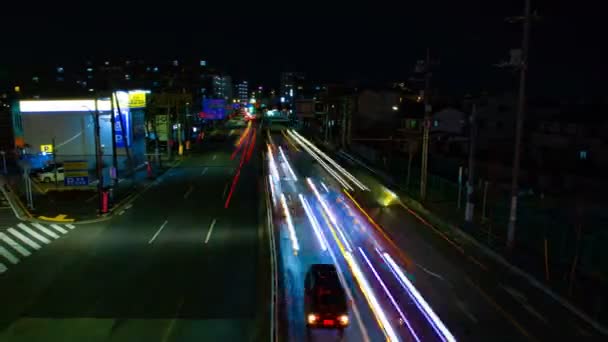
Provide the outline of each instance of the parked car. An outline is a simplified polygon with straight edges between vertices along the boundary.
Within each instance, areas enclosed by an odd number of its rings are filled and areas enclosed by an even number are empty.
[[[64,181],[64,168],[62,167],[58,167],[56,173],[54,168],[50,170],[46,169],[44,171],[37,174],[37,177],[40,182],[48,183],[56,181]],[[55,179],[55,175],[57,175],[57,179]]]

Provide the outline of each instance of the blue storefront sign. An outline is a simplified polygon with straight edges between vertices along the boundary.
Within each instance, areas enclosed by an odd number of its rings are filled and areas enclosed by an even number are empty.
[[[119,117],[118,110],[115,110],[115,116],[114,114],[115,124],[115,132],[116,146],[119,148],[123,148],[131,146],[131,116],[129,110],[121,108],[121,113]],[[124,126],[124,138],[123,135],[123,124]],[[124,142],[126,138],[126,143]]]
[[[85,186],[89,184],[88,177],[89,176],[78,176],[76,177],[66,177],[64,178],[64,182],[65,186]]]

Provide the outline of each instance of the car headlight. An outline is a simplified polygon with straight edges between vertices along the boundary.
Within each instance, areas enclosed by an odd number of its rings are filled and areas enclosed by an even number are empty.
[[[316,314],[310,314],[307,316],[308,322],[309,324],[313,324],[317,321],[318,317]]]
[[[348,325],[349,321],[349,317],[346,315],[342,315],[338,317],[338,319],[341,325]]]

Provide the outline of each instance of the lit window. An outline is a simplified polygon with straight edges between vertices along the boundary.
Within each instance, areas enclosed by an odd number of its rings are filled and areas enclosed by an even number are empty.
[[[588,152],[586,150],[583,150],[579,151],[579,159],[582,160],[587,160],[588,156]]]
[[[174,60],[173,63],[174,66],[178,66],[179,64],[178,60]]]
[[[32,78],[32,81],[37,82],[39,82],[39,77],[35,76]]]
[[[92,72],[93,70],[93,68],[87,68],[86,71],[88,72]]]
[[[64,72],[64,68],[62,67],[57,67],[57,73],[62,73]]]
[[[438,127],[439,125],[439,121],[438,120],[434,120],[433,123],[433,127]]]
[[[200,60],[199,65],[202,66],[206,66],[206,61],[204,60]]]

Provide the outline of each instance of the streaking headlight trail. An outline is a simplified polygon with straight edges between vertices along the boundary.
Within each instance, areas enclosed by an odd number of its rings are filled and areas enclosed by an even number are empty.
[[[292,131],[294,135],[302,141],[317,153],[330,163],[337,169],[345,176],[349,179],[362,190],[369,191],[369,188],[366,186],[355,177],[343,168],[336,162],[322,151],[319,149],[312,143],[295,131]]]
[[[403,287],[413,298],[415,303],[425,316],[437,334],[443,341],[452,342],[457,341],[451,333],[431,308],[407,277],[405,276],[400,268],[388,253],[384,252],[381,255],[398,279]]]
[[[298,252],[300,248],[299,245],[295,231],[290,213],[286,201],[284,194],[280,194],[280,199],[282,206],[288,229],[290,238],[292,243],[292,247],[294,251],[294,254]]]
[[[299,198],[305,210],[307,216],[312,226],[318,241],[322,250],[325,251],[327,250],[327,242],[323,234],[320,226],[309,205],[307,201],[302,194],[299,194]]]
[[[384,291],[387,296],[399,314],[402,320],[406,325],[412,336],[416,341],[420,342],[420,340],[411,326],[409,322],[400,308],[398,304],[379,275],[367,256],[361,248],[362,247],[358,247],[360,253],[368,265],[377,280],[380,284]]]
[[[327,204],[320,194],[316,187],[310,178],[306,178],[307,182],[314,194],[317,199],[321,205],[325,213],[329,218],[330,222],[335,226],[342,239],[345,246],[348,251],[352,251],[352,248],[349,243],[342,231],[339,227],[339,225],[334,215],[329,208]]]
[[[297,181],[297,178],[287,158],[284,153],[280,145],[278,148],[281,156],[284,161],[287,168],[294,181],[298,182]]]
[[[268,155],[268,160],[271,173],[276,179],[278,182],[280,179],[279,173],[274,158],[271,146],[268,144],[267,143]]]

